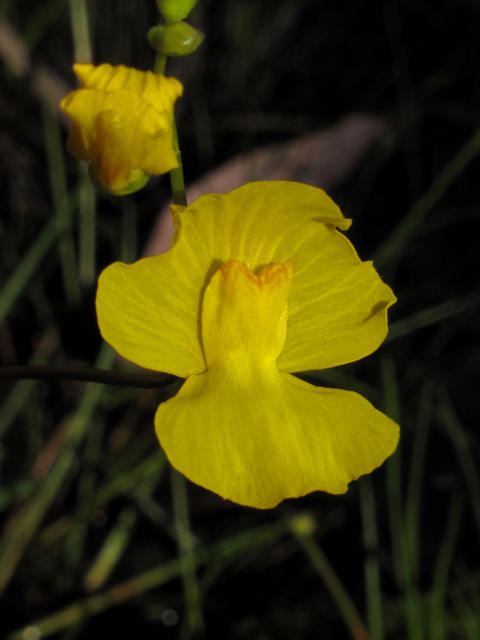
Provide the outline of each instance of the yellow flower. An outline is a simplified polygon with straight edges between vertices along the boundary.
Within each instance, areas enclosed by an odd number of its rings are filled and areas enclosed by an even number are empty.
[[[226,195],[204,195],[187,208],[172,206],[176,233],[170,252],[129,265],[113,263],[100,276],[97,298],[97,314],[102,335],[121,355],[144,367],[188,378],[177,395],[159,407],[155,417],[156,433],[172,465],[194,482],[240,504],[270,509],[285,498],[301,496],[315,490],[344,494],[350,481],[378,467],[397,447],[399,427],[358,394],[348,391],[313,387],[290,373],[333,367],[362,358],[377,349],[387,334],[387,308],[396,301],[392,290],[382,282],[370,262],[361,262],[349,240],[334,227],[346,230],[351,224],[323,191],[304,185],[286,182],[259,182],[246,185]]]
[[[74,64],[74,71],[82,84],[82,88],[72,92],[62,100],[61,107],[74,122],[67,144],[68,151],[78,159],[93,162],[93,177],[104,190],[120,195],[130,192],[135,184],[146,182],[150,174],[162,174],[178,166],[172,143],[173,110],[175,100],[183,93],[182,85],[175,79],[147,71],[143,72],[120,65],[115,67],[105,63],[97,67],[90,64]]]

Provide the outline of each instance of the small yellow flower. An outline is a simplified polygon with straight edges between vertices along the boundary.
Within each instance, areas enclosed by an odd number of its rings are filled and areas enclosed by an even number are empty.
[[[240,504],[269,509],[287,497],[299,497],[317,489],[335,494],[346,492],[349,482],[379,466],[397,447],[399,427],[355,392],[311,386],[291,373],[333,367],[362,358],[377,349],[387,334],[387,308],[396,301],[391,289],[381,281],[371,262],[361,262],[349,240],[335,228],[347,229],[351,224],[323,191],[306,185],[284,182],[259,182],[246,185],[226,195],[204,195],[187,208],[172,206],[176,233],[170,252],[129,265],[113,263],[100,276],[97,298],[97,314],[102,335],[121,355],[144,367],[188,378],[177,395],[159,407],[155,417],[156,433],[172,465],[194,482]]]
[[[115,67],[105,63],[97,67],[90,64],[74,64],[74,70],[83,87],[72,92],[62,100],[61,107],[74,122],[67,144],[68,150],[75,158],[93,163],[93,177],[104,190],[120,195],[130,192],[133,185],[146,181],[151,174],[162,174],[178,166],[172,143],[173,110],[175,101],[183,92],[182,84],[175,79],[150,72],[143,72],[120,65]]]

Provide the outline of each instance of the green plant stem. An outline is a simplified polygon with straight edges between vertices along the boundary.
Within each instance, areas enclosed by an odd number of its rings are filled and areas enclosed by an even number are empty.
[[[320,576],[338,608],[354,640],[369,640],[370,637],[361,617],[347,592],[329,562],[323,551],[311,535],[300,534],[293,528],[293,532],[310,560],[313,566]]]
[[[91,44],[87,5],[86,0],[70,0],[70,10],[72,31],[74,44],[75,58],[76,62],[83,63],[91,63],[93,58]]]
[[[28,403],[28,398],[35,385],[35,381],[26,379],[23,379],[15,384],[3,403],[0,409],[0,441],[8,430],[18,414]],[[52,354],[58,347],[58,336],[51,330],[47,330],[38,344],[30,361],[32,366],[44,366]]]
[[[102,586],[103,586],[123,554],[131,538],[133,529],[137,518],[137,512],[131,507],[126,507],[120,514],[117,520],[103,544],[97,556],[93,565],[88,572],[84,580],[84,588],[90,592],[98,590]]]
[[[47,475],[38,485],[38,489],[22,507],[13,520],[10,527],[5,530],[0,547],[0,594],[5,589],[25,551],[60,488],[64,486],[71,471],[74,460],[76,456],[76,451],[82,440],[103,392],[103,386],[89,385],[86,390],[79,408],[73,416],[65,421],[64,426],[66,433],[64,445]],[[97,360],[97,366],[107,369],[111,367],[114,361],[115,353],[109,345],[104,344]]]
[[[411,458],[410,472],[405,507],[405,548],[407,565],[411,581],[417,584],[420,558],[420,521],[423,471],[425,466],[425,457],[428,429],[431,420],[433,403],[431,383],[427,381],[421,389],[418,413],[415,428],[415,434]]]
[[[138,388],[162,388],[178,379],[174,376],[164,373],[136,373],[116,372],[99,369],[94,367],[72,366],[54,366],[32,365],[18,366],[0,366],[0,380],[26,379],[35,380],[58,380],[65,379]]]
[[[480,477],[475,460],[472,454],[469,438],[463,426],[458,418],[450,401],[445,391],[441,396],[439,402],[439,418],[451,440],[459,460],[470,495],[478,540],[480,543]]]
[[[68,196],[67,183],[60,131],[58,120],[47,104],[42,103],[45,144],[47,155],[51,191],[54,208],[57,216],[65,215],[61,206]],[[71,305],[76,305],[80,300],[80,288],[77,274],[75,248],[72,233],[67,223],[58,238],[58,247],[64,287],[66,298]]]
[[[362,520],[363,540],[366,554],[365,563],[365,583],[368,625],[372,640],[383,640],[384,635],[382,609],[382,596],[380,582],[380,574],[378,558],[378,539],[375,500],[371,478],[366,475],[358,480]]]
[[[430,598],[429,607],[429,618],[430,638],[433,640],[442,640],[445,636],[445,601],[448,584],[448,577],[455,548],[463,507],[463,496],[455,492],[452,497],[444,535],[438,555]]]
[[[79,168],[81,182],[80,191],[79,222],[79,280],[86,288],[94,283],[96,275],[96,223],[95,218],[96,196],[94,188],[90,180],[86,164],[81,162]],[[90,34],[87,4],[86,0],[70,0],[70,13],[75,55],[75,61],[79,63],[92,63],[93,57]]]
[[[178,163],[178,166],[170,171],[170,175],[173,203],[177,205],[187,206],[187,201],[184,178],[182,161],[175,119],[173,119],[172,128],[172,142]],[[157,53],[154,68],[155,73],[161,74],[165,74],[165,69],[167,57],[165,54]]]
[[[118,584],[104,592],[78,602],[40,620],[36,621],[9,635],[7,640],[25,640],[25,628],[33,628],[39,632],[39,637],[44,638],[71,627],[79,622],[159,586],[181,575],[185,568],[180,559],[175,559],[139,575],[125,582]],[[195,566],[201,566],[212,561],[231,560],[252,549],[264,547],[273,544],[287,531],[288,519],[244,532],[206,548],[195,550],[194,555]]]
[[[72,213],[78,204],[78,192],[74,191],[61,205],[60,210],[46,226],[36,239],[5,285],[0,294],[0,322],[6,316],[36,270],[41,262],[57,239],[60,234],[70,225]]]
[[[187,613],[185,623],[181,630],[180,636],[182,640],[192,636],[203,630],[204,626],[201,604],[200,591],[196,574],[196,566],[194,554],[194,539],[190,528],[185,477],[172,467],[171,472],[171,478],[176,534],[181,564],[185,598]]]
[[[410,640],[422,640],[424,636],[423,629],[421,604],[419,591],[411,565],[407,549],[407,540],[412,540],[412,534],[408,539],[407,532],[407,525],[403,517],[401,482],[401,467],[400,446],[387,462],[387,485],[391,538],[396,580],[402,592],[404,603],[404,612],[408,629],[408,636]],[[387,415],[400,424],[400,408],[398,394],[398,386],[394,362],[390,357],[385,357],[382,362],[382,367],[385,401],[385,411]]]
[[[173,199],[174,204],[183,206],[187,206],[187,201],[182,162],[181,153],[179,146],[178,136],[175,121],[173,121],[172,130],[172,138],[174,150],[178,161],[178,167],[170,171],[171,186]]]
[[[79,167],[80,179],[79,226],[79,277],[82,284],[87,287],[92,285],[95,281],[96,275],[96,194],[88,173],[88,169],[86,163],[80,162]]]
[[[167,59],[167,55],[163,53],[157,52],[154,65],[154,73],[159,74],[165,74],[166,63]]]

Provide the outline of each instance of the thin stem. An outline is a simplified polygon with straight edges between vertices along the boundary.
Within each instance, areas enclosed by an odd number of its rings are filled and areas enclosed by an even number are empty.
[[[70,223],[72,213],[78,203],[78,191],[74,190],[67,200],[62,203],[60,209],[40,233],[7,281],[0,293],[0,321],[6,316],[36,270],[60,234],[67,228]]]
[[[154,73],[159,74],[165,74],[165,69],[166,65],[167,55],[163,53],[157,52],[155,61],[154,66]]]
[[[179,146],[178,136],[175,121],[173,121],[172,130],[172,140],[174,149],[178,163],[178,167],[170,171],[171,187],[172,189],[173,203],[177,205],[187,206],[187,200],[185,186],[181,153]]]
[[[364,476],[358,481],[363,529],[363,540],[366,553],[365,564],[365,584],[367,608],[368,625],[372,640],[383,640],[384,636],[382,609],[382,596],[380,582],[380,571],[378,557],[378,537],[375,498],[370,476]]]
[[[70,9],[72,30],[74,43],[75,57],[76,62],[83,63],[91,63],[93,58],[91,45],[87,6],[85,0],[70,0]]]
[[[188,638],[197,633],[202,631],[204,626],[201,604],[200,591],[196,575],[195,548],[195,541],[190,528],[185,478],[171,466],[171,478],[176,534],[182,571],[185,600],[187,608],[185,622],[180,632],[180,638]]]
[[[95,190],[89,178],[86,163],[79,163],[79,170],[81,179],[80,194],[79,219],[79,279],[83,286],[91,286],[95,280],[96,270],[95,263],[96,251]],[[93,58],[89,26],[88,11],[86,0],[70,0],[70,13],[75,55],[75,62],[80,63],[91,63]]]
[[[99,369],[94,367],[66,366],[44,366],[26,365],[24,366],[8,366],[0,367],[0,380],[30,379],[47,380],[66,379],[138,388],[161,388],[170,384],[177,379],[174,375],[163,373],[136,373],[116,372]]]
[[[187,206],[187,202],[181,154],[175,120],[173,118],[172,129],[172,142],[178,163],[178,166],[170,171],[171,187],[172,191],[173,203],[177,205]],[[164,74],[167,57],[164,53],[157,53],[154,68],[154,72],[158,74]]]
[[[294,528],[293,532],[310,560],[313,566],[323,581],[341,614],[345,623],[349,630],[353,640],[370,640],[370,637],[362,619],[349,595],[345,589],[323,551],[311,535],[300,535]]]
[[[68,196],[67,183],[59,124],[57,119],[47,104],[43,102],[42,106],[45,142],[49,172],[50,184],[55,215],[66,217],[67,223],[69,215],[61,206]],[[70,304],[75,306],[80,300],[80,291],[76,263],[76,254],[73,236],[68,224],[64,224],[64,231],[58,236],[58,249],[65,293]],[[64,221],[59,219],[60,225]]]
[[[79,165],[79,172],[81,177],[80,190],[79,215],[79,276],[83,285],[88,287],[94,283],[96,274],[96,193],[88,174],[87,164],[81,162]]]

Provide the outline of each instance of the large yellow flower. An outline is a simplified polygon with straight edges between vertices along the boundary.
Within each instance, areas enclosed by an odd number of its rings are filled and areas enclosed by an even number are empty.
[[[370,262],[361,262],[349,240],[335,228],[347,229],[350,223],[325,193],[313,187],[287,182],[259,182],[248,184],[226,195],[204,195],[187,208],[172,206],[176,233],[171,250],[160,256],[146,258],[128,266],[119,262],[109,266],[100,276],[97,298],[97,314],[102,335],[121,355],[144,367],[188,378],[177,395],[159,407],[155,417],[156,433],[172,465],[194,482],[240,504],[270,509],[285,498],[301,496],[318,489],[336,494],[346,492],[348,483],[378,466],[396,449],[399,433],[398,426],[355,392],[313,387],[290,373],[332,367],[362,358],[377,349],[387,334],[387,308],[396,301],[392,290],[382,282]]]
[[[97,67],[90,64],[74,64],[74,70],[82,84],[82,88],[72,92],[61,101],[61,108],[72,118],[73,124],[67,146],[70,153],[78,159],[93,162],[94,176],[102,189],[119,194],[131,192],[133,186],[141,182],[145,183],[149,175],[165,173],[178,166],[172,143],[173,110],[175,101],[183,92],[182,84],[175,79],[151,72],[143,72],[120,65],[115,67],[105,63]]]

